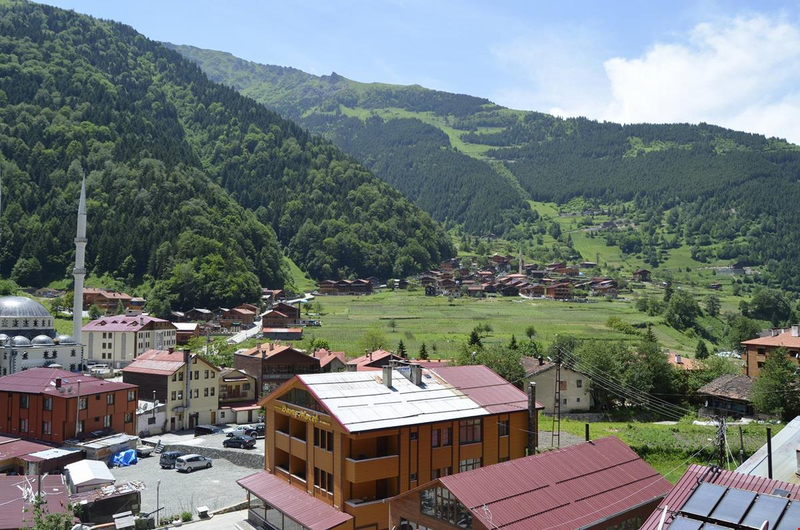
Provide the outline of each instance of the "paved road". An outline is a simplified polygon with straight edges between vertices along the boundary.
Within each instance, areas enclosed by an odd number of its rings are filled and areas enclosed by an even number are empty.
[[[190,474],[179,472],[173,469],[161,470],[157,454],[140,460],[137,464],[129,467],[115,468],[111,470],[118,483],[131,480],[138,480],[145,483],[146,488],[142,493],[142,512],[153,512],[156,508],[157,488],[159,492],[159,505],[165,509],[160,512],[164,516],[171,516],[186,511],[191,511],[193,516],[197,516],[196,507],[207,506],[210,510],[214,510],[234,505],[247,499],[245,491],[236,484],[236,480],[254,473],[253,469],[237,466],[223,459],[215,459],[211,469],[198,470]],[[157,487],[160,480],[160,488]]]
[[[260,323],[261,319],[269,310],[267,310],[256,317],[256,322],[254,326],[245,330],[243,330],[227,339],[227,344],[239,344],[260,334],[262,330]],[[300,302],[313,300],[315,296],[307,292],[303,297],[285,301],[285,303],[294,304]]]
[[[239,510],[241,511],[232,512],[215,516],[211,519],[194,522],[189,526],[189,530],[235,530],[238,528],[249,528],[244,525],[236,526],[247,519],[247,510]]]

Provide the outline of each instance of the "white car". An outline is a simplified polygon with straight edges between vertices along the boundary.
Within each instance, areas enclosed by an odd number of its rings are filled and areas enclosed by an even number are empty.
[[[175,462],[175,468],[179,471],[185,471],[190,473],[197,469],[210,468],[212,467],[212,459],[196,454],[189,454],[179,457]]]
[[[229,431],[226,431],[226,437],[240,436],[244,436],[248,435],[251,431],[255,430],[255,427],[248,425],[240,425]]]

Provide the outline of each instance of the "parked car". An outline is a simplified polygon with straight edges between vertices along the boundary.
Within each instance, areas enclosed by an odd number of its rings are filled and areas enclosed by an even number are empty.
[[[189,454],[177,458],[175,465],[175,469],[179,471],[185,471],[190,473],[197,469],[210,468],[212,467],[212,459],[196,454]]]
[[[249,425],[239,425],[226,433],[226,437],[241,436],[247,436],[249,432],[254,430],[253,426]]]
[[[250,436],[240,435],[234,435],[234,436],[227,438],[223,441],[223,446],[226,447],[253,448],[256,444],[256,439]]]
[[[265,435],[265,423],[258,423],[253,425],[254,429],[255,429],[255,433],[254,437],[262,437],[262,439]]]
[[[222,428],[211,425],[197,425],[194,429],[194,437],[213,434],[220,434],[225,432]]]
[[[159,463],[162,469],[174,468],[176,461],[179,457],[183,456],[183,453],[176,451],[168,451],[161,453]]]

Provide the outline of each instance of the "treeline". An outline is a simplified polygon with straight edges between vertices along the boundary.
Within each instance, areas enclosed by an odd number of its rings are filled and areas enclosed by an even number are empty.
[[[0,7],[0,145],[4,183],[0,272],[25,284],[40,285],[65,276],[72,266],[78,191],[82,166],[88,177],[89,238],[88,263],[91,272],[145,281],[163,303],[179,306],[226,304],[257,293],[259,285],[280,286],[285,282],[279,240],[298,264],[320,277],[390,275],[397,266],[410,271],[426,268],[454,253],[448,237],[428,216],[335,147],[227,87],[210,82],[195,64],[126,26],[43,5],[23,3]],[[297,236],[306,224],[314,224],[326,237],[311,244]],[[354,259],[339,247],[356,240],[361,251]]]

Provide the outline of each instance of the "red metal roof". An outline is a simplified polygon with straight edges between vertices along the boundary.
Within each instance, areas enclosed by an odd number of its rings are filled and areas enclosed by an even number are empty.
[[[393,353],[382,349],[377,350],[353,359],[347,362],[348,365],[354,365],[358,367],[363,367],[385,360],[395,359],[396,360],[402,360],[402,357]]]
[[[573,530],[630,510],[646,502],[659,499],[669,492],[671,485],[624,443],[613,436],[546,453],[518,459],[441,478],[440,482],[488,528],[499,528],[519,530],[546,529]]]
[[[81,329],[84,331],[125,332],[137,332],[152,322],[164,323],[172,325],[169,321],[149,316],[123,316],[122,315],[105,317],[88,323]]]
[[[262,471],[238,480],[239,485],[257,496],[297,522],[311,530],[326,530],[335,527],[352,519],[350,515],[339,511],[273,475],[266,471]]]
[[[17,476],[0,476],[0,530],[10,530],[33,525],[33,505],[26,500],[22,488],[31,490],[35,492],[39,491],[39,483],[40,477],[35,475]],[[64,484],[62,475],[51,475],[41,478],[41,492],[46,496],[47,504],[46,511],[53,514],[68,512],[68,487]]]
[[[665,528],[669,526],[675,515],[683,506],[689,498],[698,484],[698,479],[702,478],[704,482],[760,493],[772,494],[777,487],[789,492],[788,498],[795,500],[800,500],[800,484],[794,484],[767,478],[743,474],[733,471],[719,470],[715,473],[707,472],[710,468],[706,466],[692,465],[681,478],[659,505],[658,509],[649,517],[640,530],[657,530],[660,522],[661,513],[664,506],[668,506],[668,515],[666,521]]]
[[[65,397],[70,397],[76,394],[60,393],[55,386],[55,382],[59,377],[62,381],[62,386],[67,389],[77,387],[76,383],[80,382],[80,392],[81,396],[120,390],[126,390],[138,388],[134,385],[120,382],[108,381],[85,375],[73,373],[65,370],[53,368],[34,368],[6,376],[0,377],[0,391],[36,394],[61,395]]]
[[[184,352],[181,350],[157,350],[151,349],[141,354],[130,364],[121,370],[124,372],[149,374],[154,375],[170,375],[180,369],[184,366]]]
[[[511,384],[489,368],[483,365],[475,365],[471,366],[441,366],[429,367],[429,369],[491,413],[509,413],[528,409],[528,399],[525,393]],[[536,409],[544,409],[543,405],[537,402]]]
[[[11,440],[0,443],[0,461],[23,456],[53,448],[51,446],[25,440],[15,439],[9,439]]]

